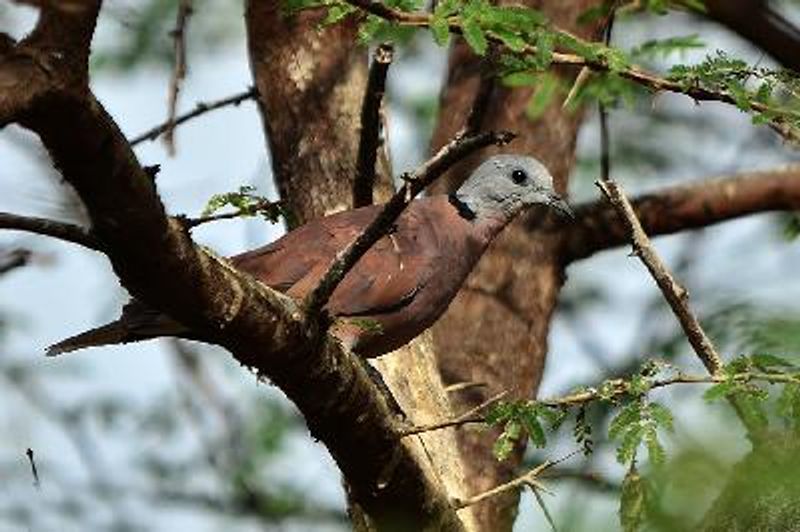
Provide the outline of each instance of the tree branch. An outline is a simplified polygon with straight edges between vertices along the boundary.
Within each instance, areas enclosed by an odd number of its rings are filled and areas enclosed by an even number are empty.
[[[241,364],[251,367],[279,386],[304,414],[312,435],[325,443],[350,484],[353,495],[380,527],[405,526],[410,529],[462,530],[462,524],[438,483],[419,463],[408,445],[404,444],[391,411],[365,371],[339,344],[308,329],[301,311],[292,300],[234,269],[225,261],[193,243],[180,223],[167,217],[152,180],[138,162],[126,138],[89,89],[87,79],[81,84],[57,62],[47,69],[17,55],[14,65],[0,64],[8,90],[25,90],[32,94],[23,109],[6,107],[11,118],[38,135],[65,179],[77,190],[89,213],[94,233],[102,243],[119,279],[135,298],[185,324],[206,340],[225,346]],[[62,25],[40,39],[59,50],[66,57],[79,58],[87,56],[89,40],[74,37],[92,33],[94,18],[71,12],[61,13]],[[29,57],[42,56],[45,52],[29,42]],[[0,104],[12,102],[0,96]]]
[[[180,0],[178,6],[175,27],[170,34],[173,39],[174,59],[173,71],[168,92],[168,109],[167,128],[165,132],[164,141],[171,156],[175,154],[174,134],[175,118],[177,110],[177,105],[182,83],[187,74],[186,43],[186,30],[193,11],[193,0]]]
[[[318,315],[343,278],[369,249],[376,242],[387,233],[394,222],[411,202],[414,197],[457,162],[481,148],[494,144],[500,146],[508,143],[516,136],[509,132],[487,132],[471,136],[458,135],[442,148],[430,159],[413,173],[405,178],[405,183],[394,195],[377,216],[350,245],[339,253],[317,286],[306,298],[305,307],[309,316],[313,318]]]
[[[646,232],[652,236],[669,234],[702,227],[756,213],[800,209],[800,164],[793,164],[769,170],[746,172],[737,175],[720,177],[667,188],[635,198],[631,202],[635,212]],[[614,208],[604,201],[598,201],[577,206],[574,210],[576,219],[568,226],[549,227],[545,230],[562,232],[562,256],[565,263],[587,258],[597,252],[622,245],[628,241],[627,228],[616,215]]]
[[[731,94],[694,85],[689,85],[667,79],[634,66],[615,71],[616,74],[653,92],[669,92],[686,95],[696,101],[714,101],[736,105],[736,100]],[[387,6],[376,0],[346,0],[346,2],[366,12],[402,26],[422,28],[431,28],[433,16],[422,12],[405,12]],[[603,72],[611,71],[609,65],[604,59],[588,59],[576,54],[557,52],[552,52],[551,63],[555,65],[570,65],[589,68],[594,71]],[[777,117],[768,124],[781,136],[795,143],[800,142],[800,133],[784,120]],[[749,106],[757,112],[772,114],[774,110],[768,104],[752,101]],[[449,31],[460,36],[463,32],[460,21],[455,17],[451,17],[449,24]],[[513,53],[536,54],[536,47],[522,43]],[[488,33],[487,40],[502,49],[507,49],[506,45],[498,38]],[[563,30],[556,30],[563,34],[568,35]]]
[[[763,0],[705,0],[706,13],[708,17],[729,28],[765,51],[786,67],[800,73],[800,58],[795,52],[800,44],[800,30],[788,20],[775,11]]]
[[[621,187],[614,180],[607,179],[596,183],[627,227],[633,247],[633,252],[645,264],[679,321],[690,344],[710,374],[717,375],[721,371],[723,364],[720,356],[689,306],[687,290],[674,278],[656,252]]]
[[[0,229],[19,230],[38,234],[77,244],[96,251],[102,251],[102,244],[96,236],[89,230],[78,225],[60,222],[44,218],[21,216],[8,213],[0,212]]]
[[[225,98],[209,102],[199,102],[192,111],[177,116],[171,121],[169,120],[150,129],[130,139],[131,146],[135,146],[147,140],[151,141],[155,140],[171,128],[174,128],[190,120],[206,113],[212,111],[232,105],[237,106],[243,102],[257,97],[258,93],[256,87],[252,87],[244,91]]]
[[[375,166],[380,145],[381,117],[381,107],[385,90],[386,79],[389,67],[393,59],[394,49],[391,44],[384,43],[378,46],[374,53],[362,106],[361,115],[361,129],[358,153],[357,173],[353,186],[353,209],[373,204],[373,191],[376,174]]]

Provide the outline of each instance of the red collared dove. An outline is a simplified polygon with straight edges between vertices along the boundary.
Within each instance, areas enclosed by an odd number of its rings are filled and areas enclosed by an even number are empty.
[[[513,155],[498,155],[484,161],[454,194],[429,196],[414,200],[399,218],[389,234],[378,241],[357,263],[335,290],[325,308],[337,320],[330,331],[346,346],[362,357],[375,357],[403,346],[433,324],[446,309],[464,281],[492,240],[516,215],[530,205],[543,204],[570,215],[569,207],[554,191],[552,177],[544,166],[533,158]],[[360,234],[382,209],[380,204],[334,214],[311,221],[268,245],[230,258],[234,267],[252,275],[261,282],[294,298],[302,299],[314,289],[336,255]],[[193,337],[190,330],[170,318],[135,301],[125,306],[119,320],[70,338],[50,347],[47,354],[53,355],[93,346],[132,342],[162,336]]]

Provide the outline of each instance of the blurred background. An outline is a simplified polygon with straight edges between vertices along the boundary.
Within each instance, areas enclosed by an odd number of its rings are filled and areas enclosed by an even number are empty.
[[[81,352],[57,359],[46,359],[43,349],[51,343],[116,317],[127,297],[103,256],[64,242],[4,230],[0,234],[0,532],[22,530],[346,530],[345,500],[337,469],[323,447],[310,439],[301,419],[279,390],[258,380],[223,351],[206,345],[168,340]],[[800,248],[793,239],[797,222],[791,215],[762,215],[657,240],[657,248],[692,294],[694,306],[727,357],[764,349],[800,361]],[[545,398],[636,371],[647,356],[678,361],[682,367],[699,368],[673,318],[644,268],[621,249],[605,252],[571,266],[550,339],[550,355],[541,394]],[[610,109],[613,175],[633,194],[682,181],[770,167],[799,160],[797,153],[731,106],[695,103],[686,97],[662,95]],[[198,216],[211,196],[252,184],[260,195],[275,198],[265,140],[254,103],[250,101],[193,119],[176,131],[177,155],[170,157],[162,141],[144,142],[135,149],[143,164],[161,164],[158,186],[169,213]],[[101,16],[92,58],[93,90],[127,135],[134,136],[165,120],[171,67],[174,0],[108,0]],[[700,387],[687,386],[656,392],[653,397],[674,408],[676,429],[666,440],[669,458],[654,502],[671,530],[687,529],[709,508],[734,464],[749,449],[743,431],[724,404],[705,404]],[[189,72],[181,94],[179,111],[242,91],[251,85],[245,45],[241,2],[198,0],[188,35]],[[402,48],[389,74],[389,135],[395,173],[409,169],[425,158],[447,54],[422,33]],[[554,471],[545,500],[560,530],[617,530],[618,486],[626,470],[614,461],[614,448],[604,437],[609,411],[590,409],[595,453],[570,459]],[[55,172],[36,138],[14,125],[0,132],[0,210],[85,224],[80,203]],[[696,35],[706,45],[652,60],[649,66],[663,72],[673,62],[691,63],[720,48],[753,64],[771,65],[769,58],[719,26],[680,13],[618,20],[613,43],[627,49],[657,37]],[[194,231],[196,240],[222,254],[233,254],[274,240],[284,228],[253,218],[207,224]],[[570,195],[574,202],[595,200],[599,161],[598,119],[591,111],[582,131]],[[0,30],[19,38],[34,24],[34,10],[0,2]],[[530,463],[565,455],[575,448],[570,427],[564,427],[545,449],[530,452]],[[538,530],[548,526],[535,502],[527,494],[522,498],[516,530]],[[800,24],[800,6],[795,2],[773,2],[787,18]],[[31,448],[41,483],[35,487],[27,450]]]

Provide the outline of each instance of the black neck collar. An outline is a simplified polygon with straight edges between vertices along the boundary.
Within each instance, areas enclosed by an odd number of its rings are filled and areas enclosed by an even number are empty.
[[[468,204],[464,202],[454,193],[450,193],[448,196],[449,203],[455,207],[459,215],[463,218],[468,221],[473,221],[477,216],[475,212]]]

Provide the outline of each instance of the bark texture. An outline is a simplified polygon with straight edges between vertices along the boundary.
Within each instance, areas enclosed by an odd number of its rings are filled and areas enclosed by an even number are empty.
[[[535,232],[528,229],[532,219],[541,218],[541,213],[533,212],[506,228],[489,249],[446,314],[433,328],[441,371],[446,383],[467,382],[485,383],[486,386],[455,394],[451,398],[457,411],[465,410],[504,390],[513,398],[530,398],[536,393],[544,368],[550,322],[564,276],[559,254],[560,234]],[[481,125],[485,129],[508,129],[519,133],[521,137],[505,150],[534,155],[551,170],[559,193],[566,192],[568,176],[574,161],[574,148],[581,115],[565,112],[558,98],[537,122],[531,122],[524,113],[532,89],[511,89],[495,86]],[[484,68],[463,42],[458,42],[451,51],[446,84],[442,95],[440,116],[432,142],[434,149],[447,140],[465,121]],[[468,426],[458,430],[460,447],[467,470],[468,490],[474,495],[513,478],[524,450],[520,447],[511,459],[498,463],[490,451],[496,434]],[[523,2],[529,6],[541,10],[558,26],[585,38],[597,38],[599,25],[578,25],[575,18],[596,2],[589,0],[541,0]],[[480,503],[475,509],[481,530],[511,530],[519,494],[511,493]],[[478,161],[472,159],[437,183],[436,190],[454,190]],[[576,69],[560,69],[559,73],[569,83],[578,74]]]

